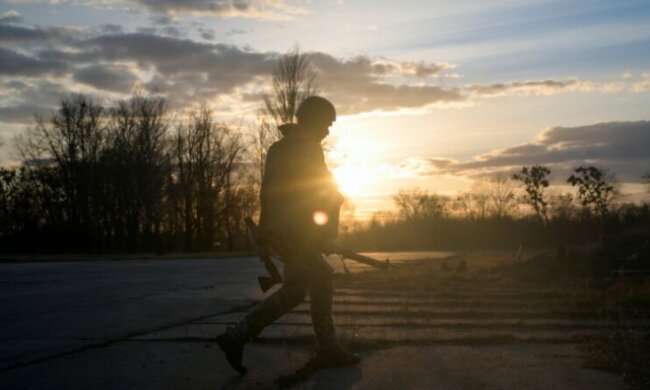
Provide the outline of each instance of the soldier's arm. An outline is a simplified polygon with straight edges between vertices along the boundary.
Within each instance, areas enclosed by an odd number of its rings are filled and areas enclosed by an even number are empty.
[[[325,162],[324,154],[320,144],[311,141],[303,150],[303,154],[301,160],[302,169],[301,170],[302,181],[304,184],[304,190],[313,196],[324,197],[331,200],[336,199],[341,202],[342,198],[335,181]]]
[[[271,228],[269,219],[272,212],[272,209],[275,205],[279,189],[277,188],[278,178],[280,171],[280,167],[278,167],[278,159],[276,147],[272,146],[268,151],[265,163],[265,167],[260,190],[260,200],[261,210],[259,227],[262,232],[266,232]]]
[[[300,194],[302,214],[309,226],[314,238],[321,243],[325,240],[334,238],[338,229],[338,220],[339,208],[342,202],[342,197],[339,193],[335,182],[325,163],[323,151],[319,144],[313,143],[302,149],[303,153],[300,160],[301,172],[301,188]]]

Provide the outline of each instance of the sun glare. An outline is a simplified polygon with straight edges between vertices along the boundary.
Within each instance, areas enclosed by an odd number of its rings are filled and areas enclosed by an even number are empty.
[[[360,136],[358,129],[356,129],[349,123],[345,123],[345,129],[335,131],[336,139],[334,148],[329,153],[333,173],[340,190],[344,195],[353,199],[361,197],[368,193],[368,188],[371,184],[376,183],[380,180],[380,175],[377,169],[377,158],[382,146],[376,139],[367,137]]]
[[[375,181],[374,173],[367,167],[344,164],[334,169],[333,173],[339,186],[339,190],[345,195],[352,198],[360,196],[364,194],[364,189],[371,183]]]

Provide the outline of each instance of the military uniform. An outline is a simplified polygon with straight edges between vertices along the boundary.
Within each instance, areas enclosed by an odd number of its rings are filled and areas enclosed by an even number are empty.
[[[272,145],[268,152],[261,192],[260,238],[263,246],[265,237],[273,237],[277,250],[284,260],[284,282],[280,289],[258,305],[240,322],[230,330],[231,334],[244,343],[257,336],[265,326],[273,322],[302,302],[308,289],[310,293],[312,322],[320,350],[324,351],[338,348],[332,317],[333,273],[323,265],[322,252],[323,243],[336,237],[338,226],[338,216],[342,197],[325,163],[323,151],[319,141],[297,125],[291,124],[279,127],[284,137]],[[314,215],[320,212],[320,220],[316,224]]]

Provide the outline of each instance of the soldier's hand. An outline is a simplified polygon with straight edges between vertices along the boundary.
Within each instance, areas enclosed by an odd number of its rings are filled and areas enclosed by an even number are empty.
[[[341,248],[339,244],[334,240],[333,239],[329,239],[324,242],[322,247],[322,251],[325,255],[329,255],[335,253],[339,253]]]

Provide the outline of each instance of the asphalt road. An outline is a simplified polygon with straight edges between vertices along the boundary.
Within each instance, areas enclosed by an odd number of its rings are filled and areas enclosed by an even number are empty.
[[[224,258],[224,259],[92,261],[38,263],[0,263],[0,370],[54,358],[61,355],[120,340],[136,335],[222,313],[262,297],[256,283],[256,276],[263,271],[257,258]]]
[[[481,325],[465,334],[452,325],[432,323],[430,328],[404,326],[395,322],[405,320],[408,326],[411,317],[400,318],[399,312],[433,304],[394,297],[373,298],[356,291],[339,291],[335,307],[337,325],[349,340],[358,333],[382,339],[405,342],[392,348],[363,350],[361,365],[353,368],[321,370],[302,375],[313,351],[308,306],[304,304],[265,331],[263,340],[246,347],[245,362],[251,369],[245,377],[240,377],[229,367],[214,341],[214,337],[245,314],[248,307],[263,297],[255,278],[264,271],[257,258],[242,258],[0,263],[0,389],[258,389],[262,388],[345,389],[443,388],[454,389],[624,389],[621,378],[615,374],[585,369],[579,353],[573,345],[564,343],[475,344],[471,341],[449,342],[449,338],[463,340],[483,337]],[[442,253],[390,254],[394,264],[413,258],[442,257]],[[339,259],[329,259],[337,270],[342,271]],[[377,304],[373,318],[362,315]],[[347,263],[352,272],[366,268]],[[372,254],[384,259],[388,254]],[[477,301],[468,291],[470,302]],[[413,343],[425,338],[427,343]]]
[[[237,257],[239,258],[92,261],[0,263],[0,370],[35,362],[80,350],[121,340],[134,336],[220,314],[263,298],[255,278],[265,272],[257,257]],[[397,254],[379,253],[368,254],[382,260],[390,257],[394,263],[416,258],[446,256],[445,252],[406,252]],[[349,260],[345,262],[352,272],[369,268]],[[329,260],[338,273],[343,271],[340,260],[334,257]]]

